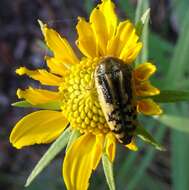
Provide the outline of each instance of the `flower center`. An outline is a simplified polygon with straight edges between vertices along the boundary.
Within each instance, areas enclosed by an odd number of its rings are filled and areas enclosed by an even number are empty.
[[[64,95],[63,102],[62,110],[65,115],[70,123],[71,127],[79,129],[81,133],[91,132],[95,134],[100,133],[106,133],[110,130],[108,125],[106,122],[103,112],[99,103],[97,92],[95,87],[94,74],[95,69],[98,63],[99,63],[97,59],[92,60],[88,59],[84,59],[78,64],[71,67],[70,75],[67,76],[64,83],[60,89]]]

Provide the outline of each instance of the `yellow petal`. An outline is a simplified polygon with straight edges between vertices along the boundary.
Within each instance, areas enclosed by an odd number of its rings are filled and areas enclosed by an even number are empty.
[[[112,37],[115,33],[117,25],[117,21],[118,19],[114,9],[115,9],[115,7],[114,3],[110,0],[102,0],[102,2],[99,6],[100,11],[102,12],[105,18],[105,20],[108,32],[108,39],[111,39]]]
[[[64,130],[66,127],[68,123],[67,121],[61,112],[44,110],[42,111],[37,111],[30,114],[22,118],[15,126],[11,133],[10,137],[10,141],[13,145],[15,147],[19,149],[25,146],[31,145],[35,144],[48,143],[52,141],[58,137]]]
[[[117,28],[116,34],[110,41],[108,45],[108,52],[112,54],[112,52],[116,52],[114,54],[118,57],[123,60],[127,63],[130,63],[135,59],[139,52],[142,46],[143,45],[139,42],[138,41],[139,37],[137,36],[136,31],[133,25],[130,21],[127,20],[123,22],[120,22]]]
[[[160,93],[159,89],[155,87],[152,85],[151,84],[149,81],[143,81],[145,82],[141,82],[136,85],[136,95],[139,96],[151,96],[156,95]]]
[[[48,91],[50,90],[37,89],[30,87],[28,89],[24,90],[18,89],[17,91],[17,95],[19,99],[24,99],[28,102],[34,105],[39,104],[41,104],[56,100],[60,100],[60,94],[58,92]]]
[[[59,35],[55,30],[48,28],[46,24],[43,24],[40,20],[39,23],[42,31],[47,45],[54,54],[55,57],[61,60],[66,63],[71,64],[79,63],[79,61],[73,50],[70,45],[68,41],[64,38]]]
[[[90,22],[95,35],[97,46],[98,51],[99,49],[99,53],[102,57],[102,55],[106,55],[106,52],[108,40],[108,29],[106,25],[106,21],[104,16],[102,12],[99,9],[95,8],[92,12],[90,16]]]
[[[156,66],[151,63],[147,62],[146,63],[140,64],[134,71],[134,76],[136,80],[143,81],[147,80],[156,70]]]
[[[138,148],[133,138],[131,142],[131,143],[125,146],[128,148],[133,151],[137,151],[138,149]]]
[[[137,43],[130,48],[129,47],[127,53],[124,54],[122,58],[125,62],[130,64],[131,63],[135,60],[142,48],[142,44],[143,43],[139,42]],[[123,51],[124,53],[124,50]]]
[[[144,100],[139,100],[137,103],[137,108],[138,112],[141,112],[146,115],[160,115],[162,112],[162,110],[159,105],[155,103],[152,99],[142,99]]]
[[[119,57],[120,57],[121,52],[124,46],[129,42],[131,38],[134,33],[134,27],[132,23],[128,20],[127,20],[123,22],[120,22],[117,28],[116,35],[109,41],[107,49],[107,54],[109,55],[113,55]]]
[[[24,67],[20,67],[20,68],[16,70],[16,73],[19,75],[23,75],[25,74],[32,78],[32,79],[40,81],[41,84],[45,85],[54,86],[58,86],[62,83],[63,79],[51,73],[50,73],[43,69],[34,70],[30,70]]]
[[[87,190],[89,183],[89,179],[91,175],[93,169],[96,169],[101,157],[103,145],[103,138],[100,134],[100,136],[96,136],[91,134],[85,134],[81,136],[76,140],[75,140],[66,153],[64,160],[63,167],[63,174],[65,183],[68,190]]]
[[[97,136],[96,134],[96,139],[95,148],[93,150],[93,158],[94,156],[93,161],[93,169],[94,171],[97,167],[100,161],[103,149],[104,141],[104,135],[100,134],[98,134]]]
[[[70,71],[70,67],[68,63],[65,63],[58,59],[53,57],[47,57],[46,55],[45,59],[47,63],[47,65],[50,70],[50,72],[58,75],[63,76],[67,75]]]
[[[78,23],[76,27],[78,34],[78,41],[77,39],[76,43],[81,52],[87,57],[94,57],[98,56],[95,36],[93,31],[91,27],[91,24],[87,22],[83,18],[79,17],[78,19]]]
[[[108,133],[108,135],[106,135],[106,146],[105,144],[106,153],[108,156],[109,160],[113,162],[115,158],[116,148],[116,139],[112,133]]]
[[[142,48],[142,43],[140,42],[136,43],[134,43],[126,45],[125,46],[122,51],[120,57],[120,59],[124,60],[125,62],[129,64],[133,62],[136,58]]]

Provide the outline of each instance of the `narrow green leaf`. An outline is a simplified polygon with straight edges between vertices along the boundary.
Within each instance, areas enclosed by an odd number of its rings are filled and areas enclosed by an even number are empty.
[[[133,166],[135,166],[135,163],[137,159],[138,159],[140,155],[139,156],[140,152],[138,151],[134,152],[132,151],[128,151],[127,156],[126,156],[124,161],[122,163],[120,168],[116,174],[115,173],[117,184],[119,184],[120,189],[124,189],[124,188],[128,182],[130,177],[131,177],[131,173],[133,170]],[[145,141],[141,141],[137,143],[137,145],[141,151],[142,147],[143,149],[145,143],[142,143]],[[125,182],[125,179],[127,179],[127,182]]]
[[[169,66],[169,64],[166,64],[171,62],[171,56],[173,53],[174,47],[172,43],[171,43],[166,39],[151,31],[150,30],[149,37],[149,57],[153,63],[157,66],[158,70],[158,73],[162,75],[160,76],[166,76]],[[153,77],[153,83],[156,87],[157,84],[160,88],[161,87],[163,86],[165,82],[163,79],[163,77],[161,78],[158,77],[158,78]],[[163,84],[163,85],[161,84],[162,82]]]
[[[149,19],[150,13],[150,8],[148,8],[144,13],[140,19],[136,22],[136,32],[138,36],[141,36],[145,23],[147,23]]]
[[[141,16],[144,11],[143,8],[143,0],[138,0],[135,14],[135,23],[137,26],[137,22],[140,21]]]
[[[179,105],[169,105],[168,110],[175,115],[181,115],[180,119],[176,121],[174,119],[173,117],[169,118],[169,126],[172,121],[171,125],[175,127],[171,131],[171,142],[171,152],[172,154],[170,164],[171,162],[172,180],[172,189],[175,190],[188,190],[189,184],[189,164],[188,166],[189,154],[188,150],[189,144],[189,133],[188,133],[184,131],[179,131],[180,127],[184,126],[184,124],[186,128],[189,126],[188,123],[183,123],[179,120],[182,118],[188,118],[188,104],[184,103],[180,103]],[[178,129],[178,130],[175,129],[179,128]],[[173,123],[176,122],[178,123]]]
[[[172,58],[171,65],[170,63],[169,68],[165,81],[164,86],[169,86],[170,88],[174,88],[177,84],[179,80],[181,82],[185,77],[185,72],[187,68],[188,70],[188,65],[189,53],[188,55],[189,47],[189,23],[187,18],[189,17],[189,9],[187,6],[186,10],[185,15],[183,18],[182,24],[179,37],[176,45],[174,50],[174,54]]]
[[[72,134],[70,135],[66,149],[66,152],[70,146],[81,134],[78,130],[74,130],[70,133]]]
[[[185,78],[182,82],[178,81],[176,82],[175,87],[177,89],[187,89],[188,91],[189,87],[189,83],[188,78]]]
[[[20,101],[18,102],[12,103],[11,105],[15,107],[30,107],[34,105],[32,105],[26,101]]]
[[[171,90],[160,90],[160,94],[159,94],[155,96],[151,96],[150,98],[151,98],[155,101],[161,103],[168,103],[182,101],[189,101],[189,91],[185,91]]]
[[[141,181],[140,179],[140,182],[138,186],[141,188],[139,189],[149,189],[150,186],[153,190],[164,190],[168,189],[168,184],[156,177],[158,176],[154,175],[152,175],[149,171],[149,175],[147,172],[143,174],[142,179]],[[136,167],[135,172],[138,172],[138,168],[137,169]]]
[[[18,107],[29,108],[37,108],[41,109],[54,110],[60,110],[61,104],[61,102],[59,101],[54,101],[43,104],[41,104],[33,105],[26,101],[20,101],[18,102],[12,103],[12,106]]]
[[[143,126],[139,124],[136,129],[136,135],[144,141],[154,146],[157,150],[164,151],[165,151],[165,148],[163,147],[158,143],[156,141],[152,136],[151,134],[147,132],[147,131]]]
[[[129,178],[132,178],[131,173],[133,171],[133,167],[138,161],[139,156],[140,158],[140,151],[132,152],[134,151],[128,151],[128,153],[127,157],[124,158],[124,161],[121,168],[119,170],[117,175],[115,175],[119,177],[117,178],[116,179],[116,180],[118,184],[122,184],[122,181],[124,181],[126,177],[129,181]],[[145,125],[146,127],[149,126],[151,127],[148,127],[148,131],[151,132],[155,130],[156,129],[157,131],[157,121],[153,119],[150,119],[149,121],[148,119]],[[151,146],[149,146],[147,147],[145,142],[143,141],[139,141],[138,140],[137,145],[139,148],[139,150],[141,150],[146,147],[149,148],[151,148]],[[124,182],[122,186],[119,187],[122,189],[125,187],[125,184]],[[156,138],[157,133],[155,131],[154,136],[155,140],[157,137]],[[146,118],[142,118],[144,119]],[[143,121],[145,120],[141,120]]]
[[[148,43],[149,29],[148,24],[149,26],[149,15],[150,17],[149,1],[147,0],[139,0],[137,5],[136,16],[135,15],[136,30],[137,34],[141,37],[141,42],[143,43],[143,47],[141,51],[141,52],[137,58],[137,60],[135,62],[136,65],[140,64],[144,62],[148,59]]]
[[[176,45],[174,51],[174,55],[172,58],[171,64],[169,66],[169,72],[165,75],[167,80],[164,80],[164,87],[169,86],[170,89],[175,89],[178,85],[178,81],[182,86],[182,81],[186,81],[186,72],[188,71],[189,49],[189,24],[188,20],[189,14],[189,7],[185,6],[184,16],[181,17],[182,21],[180,27],[179,37]],[[189,144],[188,139],[188,134],[182,132],[178,130],[171,130],[171,151],[172,155],[171,160],[172,182],[172,189],[175,190],[181,189],[183,190],[187,190],[189,186],[188,182],[189,174],[188,162],[189,158],[188,149]],[[183,103],[178,106],[169,105],[169,112],[171,108],[171,111],[176,115],[178,114],[183,115],[188,114],[188,109],[180,109],[182,105],[187,106],[189,105]],[[171,126],[177,127],[179,130],[181,126],[184,126],[183,123],[177,123],[179,126],[175,126],[172,122]],[[183,2],[178,0],[177,2],[179,3]]]
[[[188,149],[189,145],[189,137],[188,133],[180,132],[173,130],[171,134],[171,141],[170,141],[172,145],[171,150],[170,150],[172,154],[171,160],[170,164],[171,162],[172,174],[172,190],[188,190],[189,188],[189,167],[188,163],[189,157],[189,153]]]
[[[128,182],[127,187],[128,190],[132,190],[136,189],[136,186],[137,188],[139,182],[143,177],[146,171],[146,170],[150,164],[154,156],[156,151],[152,148],[148,148],[148,150],[144,156],[143,156],[141,161],[139,165],[135,166],[137,167],[137,174],[136,172],[132,179]],[[161,142],[165,132],[166,128],[165,128],[161,126],[160,125],[156,132],[155,136],[158,140],[159,141]]]
[[[103,167],[106,179],[108,185],[110,190],[115,190],[116,188],[115,189],[115,184],[113,172],[113,165],[111,161],[109,160],[108,156],[104,153],[103,152],[102,161]]]
[[[176,115],[171,115],[165,114],[161,116],[156,118],[159,121],[167,126],[171,127],[172,128],[180,131],[189,133],[189,119],[188,117],[184,117]]]
[[[37,164],[31,173],[26,182],[25,187],[29,186],[31,183],[42,171],[55,157],[66,145],[69,139],[70,135],[70,133],[71,129],[69,128],[65,130],[50,147]]]
[[[186,7],[189,7],[189,1],[187,0],[181,0],[183,1],[179,0],[172,0],[172,15],[173,13],[175,17],[176,14],[176,16],[178,27],[179,30],[182,24],[183,20],[183,19],[185,16],[185,14],[187,11]]]

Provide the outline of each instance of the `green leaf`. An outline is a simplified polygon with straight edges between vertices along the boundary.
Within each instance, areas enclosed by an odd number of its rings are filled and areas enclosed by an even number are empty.
[[[141,64],[142,63],[146,61],[147,61],[148,57],[148,43],[149,29],[148,24],[149,26],[149,19],[150,13],[149,4],[148,0],[142,1],[144,0],[139,0],[137,6],[136,14],[135,18],[136,28],[136,33],[141,37],[141,41],[143,45],[141,52],[137,58],[136,62],[135,60],[135,65]]]
[[[189,154],[188,150],[189,144],[189,133],[184,132],[186,131],[180,132],[177,130],[172,130],[171,141],[172,145],[171,149],[172,155],[171,159],[172,173],[172,179],[173,183],[172,188],[174,190],[182,189],[183,190],[188,190],[189,184],[189,164],[188,166]],[[180,109],[179,109],[175,106],[177,114],[187,115],[186,116],[187,118],[188,112],[188,105],[183,103],[180,105]],[[186,123],[177,123],[179,128],[182,124],[188,124]],[[188,126],[189,125],[185,126],[187,128]]]
[[[123,161],[122,166],[119,170],[119,176],[116,180],[118,181],[118,184],[122,184],[121,180],[122,181],[125,181],[125,178],[127,178],[129,182],[129,178],[132,178],[131,173],[133,170],[133,165],[137,167],[136,165],[136,161],[138,164],[138,159],[140,156],[140,151],[135,151],[137,152],[129,151],[127,157],[124,157],[124,163]],[[148,119],[145,125],[146,126],[151,126],[147,128],[149,132],[154,131],[154,129],[159,130],[156,128],[157,122],[157,121],[152,118],[153,119]],[[146,148],[145,147],[149,149],[153,147],[150,146],[146,147],[146,144],[144,141],[139,141],[138,140],[137,145],[139,148],[139,150],[144,149],[142,148]],[[157,132],[154,133],[154,137],[156,140],[157,136]],[[123,186],[119,187],[122,189],[125,187],[125,183],[123,183]],[[144,119],[146,118],[142,118],[142,120],[144,123]],[[134,174],[135,176],[135,171]]]
[[[172,0],[172,13],[175,17],[175,14],[177,18],[176,18],[178,26],[178,29],[181,27],[183,19],[185,16],[185,14],[187,11],[186,7],[189,7],[189,1],[187,0],[181,0],[183,1],[179,0]]]
[[[142,160],[140,161],[139,166],[138,164],[137,166],[138,160],[136,164],[137,172],[127,184],[127,188],[128,190],[132,190],[136,189],[139,185],[138,184],[140,180],[142,180],[145,173],[152,160],[154,156],[156,151],[152,148],[148,148],[148,150],[144,156],[142,156]],[[156,130],[156,131],[155,135],[158,140],[158,141],[162,141],[166,128],[165,128],[161,126]]]
[[[179,131],[183,126],[187,128],[188,124],[184,120],[177,123],[177,126],[172,123],[170,126],[177,127],[178,130],[172,130],[171,133],[171,141],[172,145],[171,149],[172,155],[171,161],[172,179],[173,183],[172,188],[174,190],[180,189],[187,190],[189,186],[189,180],[188,182],[189,174],[188,162],[189,158],[188,149],[189,143],[188,138],[189,138],[188,134],[183,132]],[[181,12],[184,13],[181,17],[181,21],[180,30],[178,41],[175,47],[174,56],[173,56],[168,75],[167,76],[167,80],[165,86],[168,85],[173,88],[177,85],[179,81],[182,86],[182,81],[188,80],[186,73],[188,72],[189,48],[189,24],[188,20],[189,14],[189,7],[184,5],[185,11]],[[188,118],[188,105],[183,103],[178,106],[174,108],[174,114],[186,115]],[[177,1],[179,4],[183,1]]]
[[[155,101],[161,103],[168,103],[182,101],[189,101],[189,91],[185,91],[171,90],[160,90],[160,94],[153,96],[149,97],[151,98]]]
[[[166,190],[167,188],[167,184],[163,182],[159,179],[158,179],[156,175],[152,175],[151,173],[147,174],[149,173],[147,172],[143,174],[142,179],[141,181],[140,179],[139,187],[140,185],[140,189],[144,190],[149,189],[150,186],[153,190]],[[137,166],[135,172],[138,172],[138,169]]]
[[[70,137],[68,141],[67,147],[66,148],[66,152],[70,146],[81,134],[78,130],[73,130],[71,133]]]
[[[170,164],[171,162],[172,178],[172,183],[173,181],[172,188],[174,190],[180,190],[180,189],[184,190],[188,190],[189,184],[189,164],[188,166],[189,154],[188,150],[189,144],[189,133],[184,130],[180,131],[179,130],[183,127],[188,128],[189,124],[186,120],[188,117],[188,104],[184,103],[180,103],[179,105],[172,105],[172,104],[166,109],[173,114],[167,121],[167,117],[166,119],[166,125],[171,126],[171,128],[176,130],[171,130],[170,137],[172,138],[170,139],[171,145],[171,152],[172,154]],[[178,118],[178,115],[181,115],[180,119],[176,119],[173,117],[177,116]]]
[[[171,150],[172,155],[170,163],[171,163],[172,179],[172,190],[188,190],[189,188],[189,167],[188,163],[189,157],[189,153],[188,149],[189,145],[189,137],[188,133],[184,133],[173,130],[171,136],[171,141],[172,146],[170,152]]]
[[[47,109],[48,110],[60,110],[61,104],[61,102],[59,101],[54,101],[43,104],[41,104],[33,105],[26,101],[21,101],[13,103],[12,102],[12,106],[18,107],[31,108]]]
[[[182,81],[187,81],[186,74],[188,70],[189,50],[189,24],[188,20],[189,14],[189,7],[185,5],[185,12],[181,18],[182,20],[180,28],[179,37],[176,45],[174,51],[174,55],[172,58],[171,64],[169,64],[169,70],[166,75],[166,80],[164,80],[164,87],[169,86],[170,89],[179,88],[178,83],[182,85]],[[187,190],[189,186],[188,181],[189,176],[188,159],[189,161],[188,146],[189,148],[188,134],[182,132],[178,130],[171,130],[171,151],[172,155],[171,160],[172,182],[172,189],[175,190],[181,189],[183,190]],[[169,104],[168,111],[172,111],[176,115],[188,115],[188,106],[186,103],[182,103],[176,106],[170,105]],[[178,126],[175,126],[172,122],[171,126],[177,127],[179,130],[183,123],[177,123]],[[181,109],[181,106],[185,106],[185,109]],[[181,3],[182,1],[177,0],[178,3]]]
[[[184,17],[183,18],[181,29],[177,43],[174,50],[174,54],[172,58],[171,64],[169,65],[169,69],[167,75],[166,73],[166,78],[164,82],[164,87],[169,86],[170,88],[174,88],[177,84],[179,80],[181,84],[183,79],[184,80],[186,76],[185,73],[188,68],[189,52],[188,54],[189,48],[189,23],[187,18],[189,17],[189,9],[187,6],[187,10]]]
[[[102,158],[102,162],[105,175],[106,179],[108,185],[110,190],[115,190],[116,188],[115,189],[115,184],[113,172],[113,165],[111,161],[109,160],[108,156],[104,153],[103,152]]]
[[[166,63],[170,63],[171,59],[171,55],[173,54],[174,46],[169,41],[162,37],[157,34],[156,34],[151,31],[150,30],[149,37],[149,59],[157,66],[159,75],[164,76],[166,76],[169,66],[170,65]],[[158,77],[158,78],[153,77],[152,79],[153,83],[156,87],[157,84],[160,88],[163,85],[159,83],[161,82],[164,84],[163,76],[162,78]]]
[[[69,128],[65,130],[50,147],[37,164],[31,173],[26,182],[25,187],[29,186],[31,183],[42,171],[55,157],[66,145],[69,139],[71,130],[70,128]]]
[[[184,117],[175,115],[171,115],[165,114],[161,116],[156,118],[159,121],[167,126],[180,131],[189,133],[189,119],[188,117]]]
[[[140,19],[135,19],[139,21],[136,22],[136,32],[138,36],[141,36],[143,29],[145,24],[148,23],[149,18],[150,14],[150,8],[148,8],[144,13]],[[138,17],[137,15],[136,17]]]
[[[178,81],[175,83],[175,88],[180,89],[187,89],[188,91],[189,87],[189,83],[188,78],[184,78],[186,79],[183,79],[182,83]]]
[[[157,150],[164,151],[165,151],[165,148],[163,147],[158,143],[156,141],[152,136],[151,134],[147,132],[147,131],[144,127],[139,124],[138,125],[136,129],[135,134],[144,141],[154,146]]]

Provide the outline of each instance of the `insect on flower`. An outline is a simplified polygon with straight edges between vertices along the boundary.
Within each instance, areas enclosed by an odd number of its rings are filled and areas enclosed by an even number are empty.
[[[101,107],[105,116],[107,122],[112,132],[115,133],[118,140],[125,145],[130,143],[132,139],[134,130],[136,129],[137,121],[137,116],[136,103],[133,85],[133,68],[129,65],[118,59],[109,57],[102,60],[97,67],[95,73],[95,82],[98,94]]]

